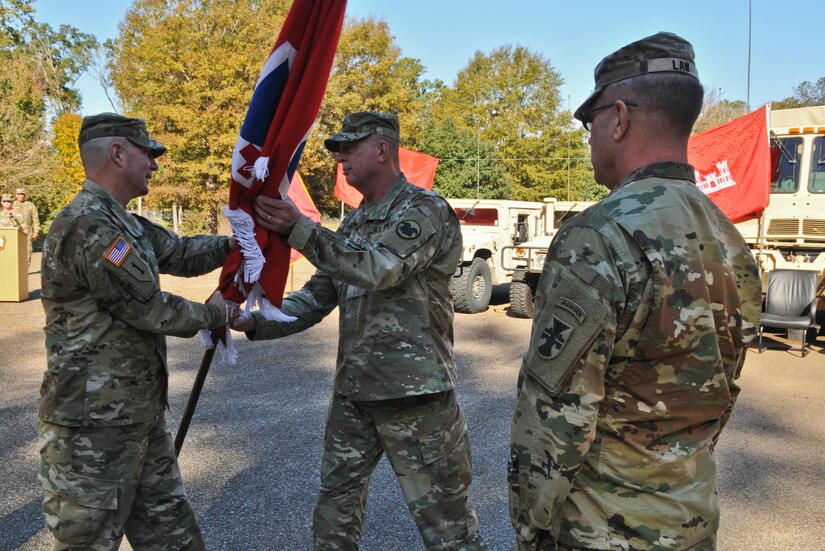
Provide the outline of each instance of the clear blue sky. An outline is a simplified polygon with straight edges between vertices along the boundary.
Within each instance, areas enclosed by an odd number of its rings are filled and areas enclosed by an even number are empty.
[[[603,56],[628,43],[662,30],[677,33],[693,43],[701,80],[705,86],[722,89],[722,99],[747,100],[748,71],[748,0],[691,0],[679,2],[660,0],[415,0],[349,0],[347,15],[362,18],[372,15],[386,20],[403,55],[419,59],[426,68],[426,77],[452,84],[458,71],[464,67],[477,49],[486,53],[503,44],[519,44],[544,55],[563,76],[562,99],[574,108],[593,90],[593,68]],[[825,75],[825,63],[822,26],[825,19],[825,0],[798,0],[791,2],[752,0],[752,24],[750,108],[793,95],[793,87],[806,80],[814,82]],[[57,26],[66,23],[97,36],[100,41],[118,36],[118,25],[132,0],[35,0],[36,19]],[[97,83],[85,76],[77,83],[84,98],[83,115],[111,109]]]

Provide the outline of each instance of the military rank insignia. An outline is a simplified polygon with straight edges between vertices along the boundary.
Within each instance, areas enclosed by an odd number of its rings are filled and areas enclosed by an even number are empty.
[[[537,348],[539,355],[546,359],[551,359],[556,357],[563,349],[573,331],[573,328],[555,316],[553,316],[549,324],[543,331],[540,338],[540,342]]]
[[[132,249],[131,245],[119,236],[118,238],[109,250],[105,255],[105,259],[114,265],[120,267],[128,256]]]
[[[411,220],[404,220],[399,223],[396,228],[396,231],[399,236],[405,239],[414,239],[418,237],[421,233],[421,228],[417,221]]]

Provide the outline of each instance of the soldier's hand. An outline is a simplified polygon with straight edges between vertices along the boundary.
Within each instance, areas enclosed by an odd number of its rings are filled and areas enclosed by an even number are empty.
[[[251,313],[242,313],[241,315],[233,320],[231,326],[232,330],[247,332],[254,332],[256,328],[256,321],[254,317]]]
[[[220,319],[225,321],[221,324],[224,325],[229,321],[227,318],[227,308],[226,303],[220,291],[215,291],[206,303],[213,304],[218,306],[220,314]]]
[[[255,198],[254,206],[257,224],[270,230],[283,234],[288,235],[300,217],[300,213],[294,203],[290,199],[281,200],[261,195],[260,195]]]

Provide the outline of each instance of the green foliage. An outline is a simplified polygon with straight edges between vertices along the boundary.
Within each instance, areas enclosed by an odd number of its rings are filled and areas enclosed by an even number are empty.
[[[47,221],[64,205],[77,186],[69,183],[62,167],[58,153],[47,133],[47,118],[49,113],[56,114],[66,113],[79,106],[80,96],[73,87],[76,79],[86,68],[89,61],[88,52],[97,46],[95,38],[64,25],[56,32],[48,25],[37,23],[33,20],[34,8],[29,0],[0,0],[0,60],[4,69],[0,74],[0,181],[10,190],[16,187],[26,187],[30,199],[36,204],[41,218]],[[76,150],[77,127],[71,139]],[[60,127],[60,121],[56,121],[55,129]]]
[[[497,160],[494,146],[488,142],[480,142],[476,133],[459,125],[454,118],[447,118],[438,122],[431,118],[423,124],[420,145],[422,150],[441,159],[437,170],[433,189],[446,197],[459,198],[505,199],[510,196],[509,189],[504,179],[504,166]]]
[[[571,178],[570,188],[577,195],[584,184],[579,170],[572,170],[573,161],[587,157],[582,130],[573,124],[570,113],[562,109],[558,88],[563,80],[546,58],[521,46],[504,45],[487,54],[477,51],[466,67],[459,72],[455,85],[444,90],[430,101],[435,121],[454,119],[458,127],[477,134],[481,142],[491,144],[497,153],[488,163],[500,163],[504,176],[497,182],[508,199],[540,201],[543,197],[557,195],[568,187],[568,174]]]
[[[814,106],[825,105],[825,77],[821,77],[817,82],[813,83],[809,81],[805,81],[794,88],[794,95],[777,102],[772,103],[772,109],[783,109]]]

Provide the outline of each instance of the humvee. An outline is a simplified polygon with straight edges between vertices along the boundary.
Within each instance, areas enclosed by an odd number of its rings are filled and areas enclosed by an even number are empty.
[[[486,310],[489,304],[493,284],[505,283],[511,280],[512,270],[505,270],[501,264],[501,252],[505,247],[519,244],[535,238],[543,232],[543,205],[539,202],[499,200],[447,199],[460,219],[463,242],[463,251],[461,260],[450,284],[450,290],[456,313],[476,313]]]

